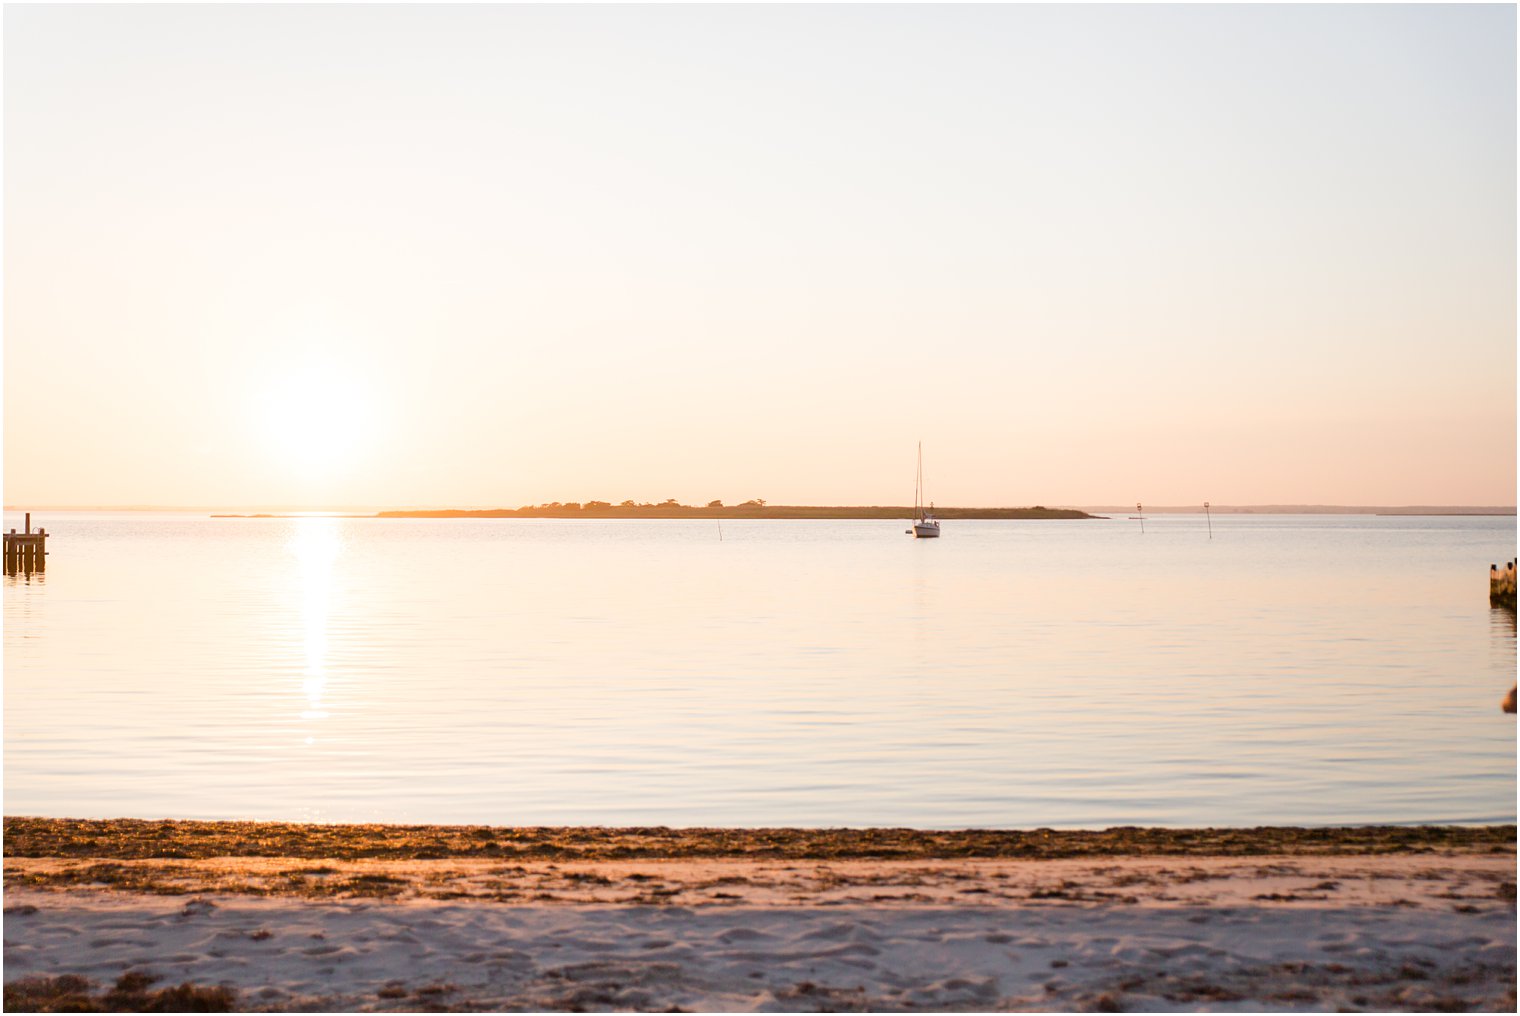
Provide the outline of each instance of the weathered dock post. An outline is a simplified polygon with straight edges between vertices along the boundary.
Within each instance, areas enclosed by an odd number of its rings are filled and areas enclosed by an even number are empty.
[[[40,527],[36,533],[32,533],[30,513],[25,514],[25,533],[17,533],[14,528],[4,534],[4,568],[7,575],[45,571],[46,545],[46,530]]]
[[[1491,607],[1507,609],[1513,613],[1516,609],[1516,562],[1512,560],[1502,570],[1495,564],[1491,564],[1489,598]],[[1517,687],[1513,686],[1501,702],[1501,707],[1504,712],[1514,714],[1517,710]]]
[[[1489,597],[1491,606],[1506,606],[1512,609],[1516,608],[1516,562],[1510,560],[1502,570],[1495,564],[1491,564]]]

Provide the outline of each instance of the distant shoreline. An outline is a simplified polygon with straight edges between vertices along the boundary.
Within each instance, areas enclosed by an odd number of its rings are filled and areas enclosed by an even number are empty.
[[[355,519],[563,519],[614,520],[910,520],[916,516],[915,509],[904,506],[690,506],[667,504],[595,507],[557,505],[527,506],[517,509],[425,509],[389,510],[371,514],[351,514],[333,513],[335,517]],[[1038,506],[1031,508],[935,508],[931,513],[934,518],[949,520],[1008,520],[1105,519],[1076,509],[1051,509]],[[211,518],[268,519],[304,517],[297,513],[216,513]]]
[[[1217,515],[1237,515],[1241,514],[1262,515],[1360,515],[1394,517],[1511,517],[1517,514],[1515,506],[1412,505],[1397,506],[1295,504],[1253,505],[1225,505],[1213,504],[1208,510]],[[1203,505],[1183,506],[1147,506],[1143,508],[1146,515],[1173,514],[1204,514]],[[1133,511],[1126,506],[1084,506],[1084,511],[1101,513],[1120,514]]]
[[[915,509],[905,506],[794,506],[758,504],[691,506],[665,503],[658,505],[582,505],[576,504],[527,506],[517,509],[446,509],[381,511],[373,518],[480,518],[657,519],[906,520],[916,516]],[[1090,519],[1098,517],[1076,509],[1054,509],[1037,506],[1028,508],[935,508],[931,514],[938,519]]]
[[[539,505],[516,508],[431,508],[383,510],[375,513],[345,512],[329,513],[344,518],[417,519],[471,519],[494,518],[632,520],[642,519],[829,520],[904,520],[913,518],[916,510],[907,506],[816,506],[743,504],[719,506],[655,505],[593,505]],[[1209,508],[1213,515],[1360,515],[1378,517],[1516,517],[1515,508],[1470,506],[1352,506],[1294,505],[1234,506],[1216,505]],[[932,516],[946,520],[1034,520],[1067,519],[1103,520],[1131,515],[1136,510],[1124,507],[1049,508],[1036,506],[1024,508],[935,507]],[[215,513],[212,518],[276,519],[301,516],[301,511],[245,513]],[[1205,514],[1201,506],[1146,506],[1144,515]]]

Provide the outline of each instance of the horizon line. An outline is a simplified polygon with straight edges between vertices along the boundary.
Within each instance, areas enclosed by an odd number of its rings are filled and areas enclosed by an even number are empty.
[[[63,512],[170,512],[176,513],[240,511],[277,512],[308,514],[353,514],[363,512],[418,511],[510,511],[546,507],[556,502],[508,507],[501,505],[342,505],[332,506],[247,504],[163,505],[130,504],[126,505],[5,504],[1,510],[12,512],[58,511]],[[1358,504],[1271,502],[1267,503],[1209,503],[1206,508],[1211,512],[1342,513],[1376,513],[1380,512],[1517,515],[1517,505],[1437,504]],[[1035,507],[1113,512],[1134,510],[1131,503],[1021,505],[941,505],[939,510],[1009,510]],[[1144,513],[1204,513],[1206,505],[1201,503],[1145,506]],[[869,505],[767,504],[767,508],[893,508],[899,505]],[[699,505],[680,505],[684,507],[703,507]]]

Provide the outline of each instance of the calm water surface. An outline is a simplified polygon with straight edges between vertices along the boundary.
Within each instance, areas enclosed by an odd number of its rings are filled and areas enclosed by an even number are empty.
[[[1515,821],[1515,720],[1497,709],[1517,666],[1514,615],[1487,607],[1487,565],[1515,556],[1514,518],[1214,517],[1212,541],[1201,516],[1082,522],[947,522],[942,540],[913,541],[900,522],[723,522],[650,521],[212,519],[196,515],[38,514],[52,535],[47,576],[4,580],[6,814],[539,824],[1062,826]]]

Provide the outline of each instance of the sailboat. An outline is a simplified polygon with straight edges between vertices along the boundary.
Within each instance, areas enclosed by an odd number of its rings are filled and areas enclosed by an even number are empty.
[[[916,519],[910,532],[917,538],[936,538],[940,536],[940,523],[932,517],[933,506],[932,501],[926,511],[923,502],[922,446],[920,441],[918,448],[918,470],[915,497],[915,511]]]

